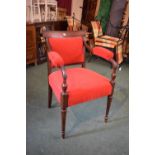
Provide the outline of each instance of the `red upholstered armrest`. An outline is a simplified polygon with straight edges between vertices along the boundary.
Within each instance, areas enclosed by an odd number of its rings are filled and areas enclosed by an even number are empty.
[[[112,52],[109,50],[105,48],[96,46],[97,47],[95,47],[92,49],[93,51],[92,50],[93,54],[94,54],[98,56],[103,58],[104,59],[108,60],[108,61],[113,58],[114,55],[113,52]]]
[[[64,62],[62,58],[57,52],[51,51],[49,52],[48,53],[48,58],[51,63],[51,66],[54,67],[60,67],[64,66]]]

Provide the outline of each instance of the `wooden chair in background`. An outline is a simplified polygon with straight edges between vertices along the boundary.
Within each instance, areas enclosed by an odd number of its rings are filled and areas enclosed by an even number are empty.
[[[102,25],[101,27],[100,21],[92,21],[91,23],[93,31],[94,38],[94,42],[95,46],[99,46],[102,47],[107,48],[114,52],[114,58],[118,64],[121,64],[123,61],[123,47],[125,39],[126,37],[127,39],[128,31],[128,25],[121,27],[117,27],[120,31],[119,35],[118,37],[114,37],[110,35],[112,34],[103,34],[102,29]],[[97,55],[100,53],[92,53],[92,55],[96,55],[99,56],[101,55]],[[111,22],[109,23],[115,28],[117,28],[113,26]]]

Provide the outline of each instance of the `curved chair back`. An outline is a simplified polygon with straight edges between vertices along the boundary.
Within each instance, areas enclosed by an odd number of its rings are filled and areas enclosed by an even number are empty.
[[[85,49],[83,45],[83,38],[85,35],[85,31],[70,32],[68,31],[48,31],[50,32],[45,32],[44,35],[46,37],[48,45],[48,51],[52,51],[56,52],[63,58],[64,64],[64,65],[79,64],[84,64],[85,60]]]

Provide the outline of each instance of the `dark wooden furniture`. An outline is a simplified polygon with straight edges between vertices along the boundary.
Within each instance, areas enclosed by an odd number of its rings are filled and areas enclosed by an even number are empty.
[[[27,49],[26,51],[27,59],[26,63],[28,64],[37,62],[37,64],[40,64],[47,61],[47,57],[45,41],[44,37],[42,35],[43,31],[47,31],[50,30],[54,31],[59,30],[67,30],[67,22],[66,20],[62,20],[60,21],[55,21],[41,22],[29,24],[26,25],[26,37],[27,35],[26,44]]]
[[[88,26],[89,32],[91,29],[91,21],[94,20],[95,16],[95,13],[97,5],[97,0],[84,0],[83,2],[82,17],[81,21],[82,23],[83,24],[87,26]]]
[[[81,64],[82,68],[83,69],[79,68],[72,69],[72,73],[73,74],[69,74],[71,70],[69,72],[69,69],[65,69],[65,58],[61,57],[60,53],[53,48],[56,48],[53,42],[55,40],[57,45],[64,44],[64,40],[68,45],[69,50],[75,42],[74,38],[76,38],[80,36],[82,42],[77,42],[81,44],[83,41],[82,47],[83,51],[81,54],[83,55],[86,47],[91,53],[93,49],[85,42],[85,32],[83,31],[72,32],[66,31],[60,31],[56,32],[46,32],[44,33],[44,37],[46,37],[46,40],[48,48],[48,89],[49,87],[48,96],[48,107],[51,108],[52,97],[52,93],[53,91],[56,95],[57,99],[60,104],[61,108],[61,130],[62,138],[65,138],[65,127],[66,121],[67,107],[79,104],[81,100],[78,98],[81,91],[85,91],[85,93],[81,94],[82,96],[82,102],[86,101],[87,100],[83,100],[83,96],[88,96],[87,101],[92,100],[92,96],[91,95],[95,96],[93,99],[97,99],[98,97],[94,95],[96,95],[100,92],[107,91],[107,89],[103,87],[107,84],[107,81],[102,80],[102,83],[99,79],[103,77],[104,79],[104,77],[97,73],[92,71],[85,68],[85,60],[82,61],[84,62],[79,63],[78,64]],[[115,80],[116,76],[117,64],[109,54],[105,52],[103,56],[105,59],[112,63],[112,69],[111,80],[109,80],[108,79],[108,84],[111,89],[109,93],[102,96],[108,96],[107,101],[107,105],[105,117],[105,122],[109,121],[108,120],[108,115],[110,108],[112,100],[113,92],[114,92]],[[70,102],[73,95],[70,94],[71,90],[71,85],[75,88],[73,90],[78,92],[78,96],[76,96],[78,99],[77,103]],[[88,85],[90,85],[94,82],[87,84],[84,85],[81,83],[82,79],[84,83],[90,79],[95,82],[96,80],[96,87],[89,87],[90,89],[88,90]],[[73,86],[73,82],[70,83],[70,81],[75,72],[76,73],[78,74],[73,77],[73,80],[75,80],[75,86],[78,82],[79,88]],[[52,72],[52,68],[56,68],[60,70],[60,71],[61,72],[57,71]],[[58,46],[58,50],[62,51],[64,47],[63,45],[61,50],[60,48],[62,47]],[[102,85],[103,86],[101,90],[97,88],[101,86]],[[87,73],[90,73],[90,71],[92,76],[88,76]],[[76,64],[78,63],[74,63],[66,64],[69,65]],[[82,73],[81,74],[77,71],[82,71]],[[81,87],[84,87],[84,89],[80,90]],[[73,39],[74,43],[72,44]],[[80,82],[79,79],[79,75],[80,77]],[[60,94],[60,98],[58,97]],[[75,54],[75,50],[74,53],[72,54]],[[66,38],[67,42],[65,40]],[[66,49],[65,50],[67,53]],[[61,80],[56,80],[59,79]]]
[[[36,63],[36,35],[35,26],[32,24],[28,25],[26,27],[26,64]]]

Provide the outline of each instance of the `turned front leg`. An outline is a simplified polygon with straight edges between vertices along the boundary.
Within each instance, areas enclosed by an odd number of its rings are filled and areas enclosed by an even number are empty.
[[[66,108],[62,108],[61,111],[61,135],[64,140],[65,137],[65,131],[66,121],[67,109]]]
[[[65,133],[66,119],[67,112],[68,98],[68,94],[64,93],[62,94],[62,98],[61,113],[61,133],[63,140],[65,137]]]
[[[65,71],[64,67],[61,67],[62,74],[63,78],[62,88],[61,99],[61,133],[63,140],[65,137],[65,133],[66,119],[67,112],[68,102],[68,97],[67,88],[67,84],[66,79],[67,81],[67,75]]]

